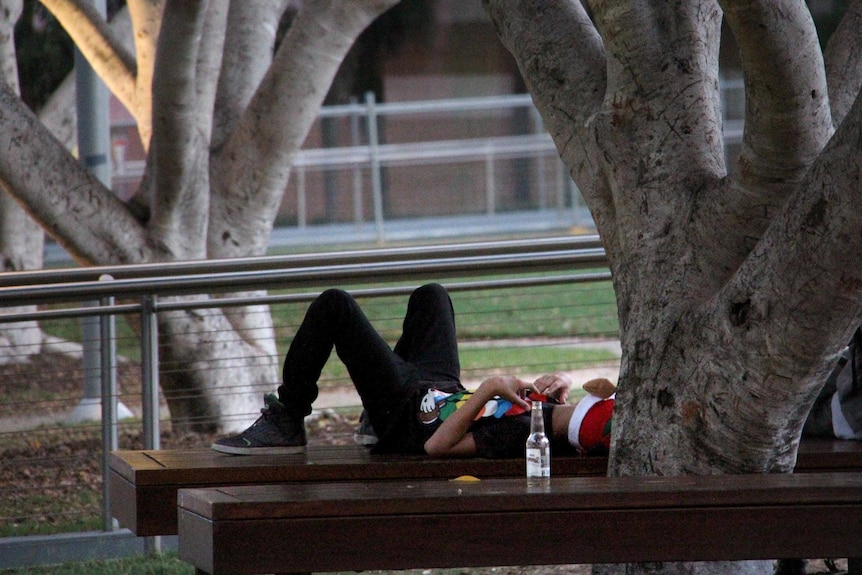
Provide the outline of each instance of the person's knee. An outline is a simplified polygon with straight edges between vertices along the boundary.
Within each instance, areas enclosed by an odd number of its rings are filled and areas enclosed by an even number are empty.
[[[418,288],[413,292],[413,296],[417,298],[430,299],[443,299],[448,300],[449,296],[447,291],[442,285],[435,283],[429,283]]]
[[[335,288],[329,288],[322,292],[318,297],[318,301],[330,301],[351,300],[352,296],[347,292],[341,289]]]

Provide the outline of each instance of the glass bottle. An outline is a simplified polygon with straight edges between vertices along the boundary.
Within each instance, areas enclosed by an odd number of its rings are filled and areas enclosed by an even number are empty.
[[[549,441],[545,433],[542,405],[541,401],[532,401],[531,418],[531,430],[526,442],[526,467],[527,483],[529,487],[545,487],[550,485],[550,450]]]

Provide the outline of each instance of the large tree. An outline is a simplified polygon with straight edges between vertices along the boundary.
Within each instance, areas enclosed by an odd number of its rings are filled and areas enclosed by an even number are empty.
[[[612,475],[659,475],[790,472],[793,468],[803,421],[836,357],[862,319],[862,203],[862,105],[859,98],[862,69],[862,3],[855,0],[823,51],[808,9],[803,0],[704,0],[670,1],[483,0],[501,39],[514,55],[562,157],[590,207],[609,259],[617,295],[623,355],[616,404],[610,471]],[[737,43],[744,74],[746,101],[743,143],[736,170],[729,172],[724,155],[719,94],[719,52],[723,20]],[[753,564],[754,572],[770,566]]]
[[[273,51],[278,23],[290,0],[128,0],[135,49],[131,52],[87,0],[42,0],[44,4],[63,25],[87,60],[136,120],[148,157],[141,190],[125,203],[87,172],[22,102],[8,72],[0,86],[0,181],[5,191],[81,265],[104,265],[263,255],[295,154],[304,140],[340,64],[359,33],[399,0],[316,0],[303,2],[293,24],[277,51]],[[180,427],[218,423],[225,432],[242,428],[259,403],[259,388],[270,388],[277,379],[278,358],[270,316],[264,309],[160,313],[160,331],[164,339],[162,360],[175,367],[161,379],[174,423]],[[6,20],[14,18],[21,0],[2,0]],[[7,66],[10,56],[8,48],[2,53]]]

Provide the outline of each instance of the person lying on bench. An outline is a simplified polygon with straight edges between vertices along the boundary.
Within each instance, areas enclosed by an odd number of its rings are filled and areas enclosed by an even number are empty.
[[[521,457],[529,430],[529,405],[524,396],[536,393],[544,402],[543,414],[554,454],[565,453],[573,449],[581,453],[606,453],[609,445],[614,387],[608,380],[595,380],[583,385],[588,394],[575,405],[565,404],[572,382],[565,373],[546,374],[531,383],[512,376],[494,376],[484,381],[475,392],[468,392],[461,386],[454,313],[450,298],[442,286],[430,284],[417,289],[410,298],[401,336],[393,350],[375,330],[352,297],[341,290],[327,290],[312,303],[286,355],[279,394],[266,394],[261,418],[239,435],[218,440],[211,446],[217,451],[236,454],[302,453],[306,448],[304,420],[318,394],[317,380],[333,348],[346,366],[364,405],[362,426],[373,428],[367,434],[377,452],[425,453],[441,457],[452,456]],[[803,430],[803,436],[822,436],[846,439],[862,439],[862,369],[862,330],[858,331],[814,405]]]
[[[215,441],[212,446],[217,451],[234,454],[302,453],[307,448],[304,417],[310,414],[318,392],[317,382],[333,348],[346,367],[363,403],[364,411],[377,439],[374,452],[423,453],[438,457],[466,456],[521,457],[530,426],[530,399],[543,399],[543,414],[553,454],[576,450],[583,453],[608,452],[614,386],[608,380],[597,380],[584,387],[593,392],[574,406],[566,403],[573,381],[564,373],[545,374],[531,383],[512,376],[494,376],[484,381],[473,393],[461,386],[454,312],[448,292],[438,284],[427,284],[414,291],[410,297],[401,335],[393,350],[375,330],[352,296],[339,289],[326,290],[311,304],[287,352],[283,368],[283,382],[275,394],[266,394],[259,419],[242,433]]]

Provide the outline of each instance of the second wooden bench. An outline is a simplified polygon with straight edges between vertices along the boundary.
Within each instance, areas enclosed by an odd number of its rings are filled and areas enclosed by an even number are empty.
[[[588,563],[770,559],[788,557],[862,557],[862,473],[814,473],[671,477],[553,478],[548,489],[529,488],[524,478],[497,479],[466,483],[441,480],[294,484],[179,490],[179,556],[204,574],[240,574]],[[850,573],[858,571],[858,561],[852,559]]]

